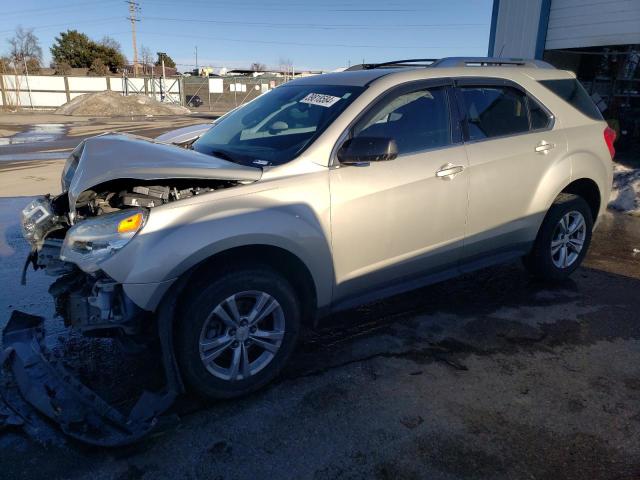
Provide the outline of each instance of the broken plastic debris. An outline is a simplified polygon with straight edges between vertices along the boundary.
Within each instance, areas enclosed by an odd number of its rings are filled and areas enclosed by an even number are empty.
[[[43,318],[14,311],[2,334],[3,351],[0,359],[5,371],[10,370],[23,401],[59,425],[64,433],[80,441],[99,446],[118,446],[130,444],[137,441],[158,426],[158,416],[167,410],[174,402],[176,394],[170,391],[158,393],[144,392],[127,417],[122,414],[73,377],[64,366],[49,353],[43,345],[44,335]],[[0,393],[0,399],[4,400],[4,405],[0,403],[0,426],[19,426],[26,418],[22,405],[7,401],[7,377],[3,375]]]

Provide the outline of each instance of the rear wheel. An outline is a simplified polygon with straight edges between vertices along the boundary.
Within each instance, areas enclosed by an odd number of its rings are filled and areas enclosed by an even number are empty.
[[[280,371],[292,353],[298,336],[300,320],[300,308],[294,289],[284,277],[267,267],[254,267],[239,270],[222,275],[212,282],[200,282],[185,301],[186,307],[178,326],[176,342],[176,354],[185,380],[193,390],[208,398],[231,398],[243,395],[259,389],[273,379]]]
[[[587,252],[591,240],[593,221],[590,207],[583,198],[572,194],[561,194],[552,205],[543,222],[531,252],[523,260],[525,267],[535,276],[544,280],[561,280],[566,278],[577,269],[582,262]]]

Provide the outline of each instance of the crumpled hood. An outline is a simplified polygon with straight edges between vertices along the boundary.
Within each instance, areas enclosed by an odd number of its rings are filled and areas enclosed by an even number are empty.
[[[106,134],[100,136],[89,138],[84,141],[84,147],[72,180],[69,186],[69,204],[73,210],[78,195],[94,186],[111,180],[120,179],[159,180],[164,179],[201,179],[247,181],[256,181],[262,177],[262,169],[254,167],[239,165],[216,157],[127,134]]]
[[[170,144],[182,144],[197,139],[213,127],[216,122],[211,123],[192,125],[169,131],[162,134],[155,138],[155,141]]]

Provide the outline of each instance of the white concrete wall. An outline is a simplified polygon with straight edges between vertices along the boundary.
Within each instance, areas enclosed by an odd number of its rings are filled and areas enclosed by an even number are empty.
[[[33,91],[30,93],[25,89],[18,92],[14,91],[10,91],[6,92],[7,105],[15,106],[18,105],[26,107],[30,107],[33,103],[33,107],[42,107],[59,106],[66,103],[66,92],[43,92]],[[0,95],[0,105],[3,105],[2,98]]]
[[[64,77],[39,76],[9,75],[3,75],[4,85],[5,89],[14,90],[26,90],[29,88],[32,90],[48,90],[65,91]]]
[[[102,91],[107,90],[107,82],[106,77],[68,77],[69,89],[71,91],[94,92]]]
[[[1,75],[2,85],[7,105],[24,107],[47,108],[56,108],[67,102],[67,96],[64,76],[43,76]],[[109,77],[109,83],[106,77],[81,77],[69,76],[67,80],[70,100],[87,93],[106,91],[110,85],[110,90],[117,92],[122,92],[126,91],[130,94],[145,93],[145,78],[134,78],[124,79],[120,77]],[[174,78],[168,78],[166,84],[168,91],[168,99],[173,102],[180,103],[180,82]],[[148,80],[148,94],[152,96],[151,80]],[[3,96],[0,94],[0,105],[3,105]],[[160,90],[156,79],[156,93]],[[156,98],[160,99],[158,94]]]

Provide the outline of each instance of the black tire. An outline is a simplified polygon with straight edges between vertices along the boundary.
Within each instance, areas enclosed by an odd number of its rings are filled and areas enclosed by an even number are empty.
[[[295,291],[287,279],[267,266],[251,266],[237,269],[231,272],[223,273],[211,282],[204,281],[194,282],[191,287],[192,292],[184,299],[181,317],[177,323],[176,340],[176,355],[184,380],[193,391],[208,399],[226,399],[242,396],[257,390],[264,386],[277,376],[288,360],[295,347],[300,327],[300,306]],[[200,340],[204,325],[211,312],[228,297],[244,291],[254,291],[265,292],[278,302],[284,315],[284,336],[279,348],[270,361],[263,369],[248,377],[232,381],[219,378],[208,370],[200,356]]]
[[[547,213],[539,231],[532,250],[527,256],[523,257],[523,263],[527,270],[535,277],[541,280],[552,281],[560,281],[566,279],[579,267],[587,253],[592,236],[593,220],[590,207],[582,197],[572,194],[561,193],[556,199]],[[578,212],[583,216],[585,224],[585,233],[582,248],[577,257],[569,266],[560,269],[552,260],[551,245],[554,233],[561,219],[570,212]]]

